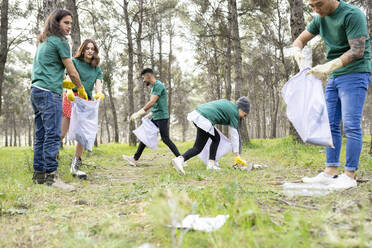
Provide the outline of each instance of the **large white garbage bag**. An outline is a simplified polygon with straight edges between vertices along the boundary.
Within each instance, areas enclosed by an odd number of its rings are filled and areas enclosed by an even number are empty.
[[[158,140],[157,135],[159,131],[158,127],[149,119],[147,118],[142,118],[142,124],[136,129],[133,132],[140,141],[153,150],[157,150],[158,144]]]
[[[283,99],[287,105],[286,113],[288,118],[291,122],[304,142],[316,145],[331,147],[333,147],[333,143],[330,128],[327,109],[321,80],[312,75],[306,75],[306,72],[310,70],[310,68],[305,68],[287,82],[284,86],[282,90]]]
[[[87,150],[91,151],[95,140],[98,129],[98,116],[99,104],[100,100],[90,101],[85,100],[79,97],[75,97],[75,102],[72,102],[72,109],[69,129],[68,134],[68,140],[75,140],[85,147]]]
[[[232,150],[232,144],[229,139],[225,136],[216,128],[216,129],[220,136],[220,141],[219,145],[217,149],[216,156],[216,161],[217,161],[228,152],[231,150]],[[198,156],[206,165],[208,164],[210,147],[212,140],[209,138],[205,146],[202,151],[198,154]]]

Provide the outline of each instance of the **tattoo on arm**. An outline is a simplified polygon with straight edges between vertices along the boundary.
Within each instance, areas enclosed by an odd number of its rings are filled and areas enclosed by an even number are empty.
[[[341,56],[342,61],[344,66],[356,60],[361,58],[364,54],[366,38],[363,36],[348,41],[350,46],[350,49],[345,53]]]

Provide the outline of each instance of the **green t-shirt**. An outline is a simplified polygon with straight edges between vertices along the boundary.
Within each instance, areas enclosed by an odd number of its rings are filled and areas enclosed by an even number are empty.
[[[366,17],[360,9],[353,5],[343,2],[345,1],[340,0],[339,6],[337,8],[331,15],[323,17],[316,16],[308,26],[307,30],[314,35],[320,34],[326,45],[327,50],[326,51],[327,59],[330,61],[340,57],[343,54],[350,49],[348,41],[362,36],[366,37],[364,56],[361,58],[331,73],[330,77],[333,77],[351,73],[362,72],[371,72],[370,41],[367,26]]]
[[[157,95],[160,97],[159,98],[156,103],[155,103],[151,109],[152,113],[152,119],[154,120],[167,119],[169,118],[168,106],[167,99],[167,92],[165,87],[163,83],[158,80],[157,79],[151,89],[151,95]]]
[[[62,83],[64,76],[64,72],[65,68],[62,62],[62,58],[70,58],[70,48],[68,43],[66,39],[54,36],[49,36],[47,40],[43,42],[39,43],[34,59],[33,65],[32,76],[32,83],[34,85],[61,95],[62,93]]]
[[[233,103],[225,99],[221,99],[203,104],[197,107],[196,111],[200,113],[203,117],[207,118],[212,124],[213,125],[219,124],[222,125],[228,125],[236,129],[238,129],[238,122],[240,117],[239,116],[238,107]]]
[[[95,67],[94,67],[90,64],[84,61],[79,59],[73,58],[72,60],[75,67],[79,74],[80,78],[81,81],[84,87],[89,99],[92,99],[92,93],[96,80],[98,79],[102,80],[102,71],[100,67],[99,66]],[[74,89],[75,92],[78,89]]]

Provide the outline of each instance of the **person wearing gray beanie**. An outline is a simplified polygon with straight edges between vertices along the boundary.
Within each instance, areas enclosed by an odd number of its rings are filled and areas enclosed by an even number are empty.
[[[247,97],[243,96],[239,98],[236,103],[237,107],[243,111],[248,114],[250,111],[250,102]]]
[[[210,147],[209,160],[207,166],[207,170],[218,170],[220,169],[216,161],[216,155],[220,140],[220,136],[214,125],[227,125],[230,127],[230,131],[232,142],[232,148],[235,155],[234,165],[247,166],[246,162],[240,158],[241,148],[241,142],[239,130],[241,125],[241,120],[249,114],[250,110],[250,102],[247,97],[244,96],[239,98],[235,104],[225,99],[213,101],[200,105],[192,112],[188,114],[187,119],[195,125],[197,129],[197,134],[194,146],[187,151],[182,155],[172,159],[173,166],[180,174],[185,174],[184,168],[184,162],[200,153],[204,148],[209,138],[212,140]]]

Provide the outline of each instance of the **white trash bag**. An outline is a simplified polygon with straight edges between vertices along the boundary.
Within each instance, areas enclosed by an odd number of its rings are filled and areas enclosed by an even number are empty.
[[[291,122],[304,142],[316,145],[330,147],[334,147],[333,144],[328,115],[326,103],[323,91],[322,83],[319,79],[312,75],[306,75],[306,72],[310,70],[310,68],[305,68],[287,82],[282,89],[282,95],[287,107],[286,113],[288,118]]]
[[[95,140],[98,129],[98,113],[100,100],[90,101],[85,100],[79,97],[75,96],[75,100],[72,104],[72,109],[69,129],[68,134],[68,140],[75,140],[85,147],[87,150],[91,151]]]
[[[140,141],[153,150],[157,150],[158,144],[158,140],[157,135],[159,131],[159,128],[149,119],[144,117],[143,119],[142,117],[142,124],[136,129],[133,132]]]
[[[231,150],[232,150],[232,144],[229,139],[225,136],[216,128],[216,129],[220,136],[220,141],[219,145],[217,149],[216,156],[216,161],[217,161],[228,152]],[[213,141],[209,138],[205,146],[202,151],[198,154],[198,157],[207,165],[209,160],[209,156],[210,146],[212,142]]]

